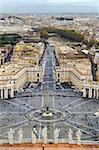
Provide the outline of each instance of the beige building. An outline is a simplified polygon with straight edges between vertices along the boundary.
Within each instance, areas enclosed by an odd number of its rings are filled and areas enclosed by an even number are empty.
[[[83,86],[83,95],[84,97],[93,98],[99,99],[99,82],[95,82],[94,80],[94,82],[92,81],[88,82],[88,81],[84,83]]]
[[[20,42],[15,46],[11,63],[8,63],[1,66],[0,71],[0,97],[1,99],[10,97],[14,97],[15,93],[21,90],[26,82],[30,82],[37,83],[42,82],[44,73],[43,67],[38,65],[38,61],[42,53],[42,44],[38,44],[34,45],[30,43],[31,44],[25,44],[24,42]],[[58,49],[58,53],[60,66],[55,69],[54,72],[54,78],[56,82],[72,82],[72,83],[75,87],[77,89],[82,92],[84,97],[92,98],[99,98],[99,70],[98,68],[97,75],[97,82],[92,82],[91,65],[90,61],[74,49],[65,47],[62,47]],[[68,51],[65,50],[69,49],[68,50]],[[98,67],[99,69],[99,64]]]
[[[15,93],[19,91],[23,88],[23,85],[27,82],[37,83],[42,82],[43,78],[44,71],[42,67],[41,66],[31,67],[25,67],[19,64],[4,64],[6,65],[2,65],[2,66],[0,69],[0,97],[1,99],[10,97],[14,97]],[[59,67],[58,66],[54,72],[54,77],[56,82],[72,82],[72,83],[79,91],[83,92],[83,96],[85,97],[92,98],[99,98],[99,83],[97,82],[92,82],[92,78],[91,74],[87,74],[87,76],[85,72],[81,73],[75,66],[67,66],[63,68]]]
[[[42,80],[42,78],[43,74],[42,76],[43,70],[42,72],[42,67],[35,68],[31,67],[30,68],[26,67],[23,67],[17,64],[18,65],[12,64],[7,64],[3,65],[0,69],[0,97],[1,99],[10,97],[14,97],[15,93],[21,90],[23,86],[26,82],[41,82]]]

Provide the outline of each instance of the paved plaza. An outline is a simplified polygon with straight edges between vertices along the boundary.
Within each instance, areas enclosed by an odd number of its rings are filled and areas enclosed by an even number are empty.
[[[37,137],[38,139],[42,139],[42,133],[41,135],[42,130],[46,125],[48,129],[48,139],[53,139],[53,132],[55,128],[59,128],[60,130],[59,138],[60,140],[64,139],[68,140],[68,130],[71,128],[73,132],[73,139],[75,142],[76,138],[76,133],[79,128],[82,134],[81,137],[82,141],[99,141],[99,117],[95,116],[95,112],[99,109],[99,101],[95,99],[91,99],[83,98],[82,93],[76,90],[74,86],[66,83],[65,85],[55,83],[55,82],[53,74],[54,67],[52,64],[56,65],[55,64],[55,60],[52,53],[50,53],[50,46],[45,53],[44,58],[42,61],[42,65],[44,65],[45,63],[44,70],[44,78],[42,83],[35,85],[32,89],[30,86],[24,89],[24,91],[17,94],[16,97],[10,99],[0,100],[0,139],[7,139],[8,132],[12,127],[14,130],[14,140],[17,140],[18,135],[17,131],[21,128],[23,129],[23,135],[24,141],[31,141],[31,132],[35,127],[37,131]],[[41,115],[43,108],[44,110],[48,109],[49,112],[51,110],[55,110],[51,113],[53,114],[53,118],[49,122],[44,118]],[[63,118],[63,113],[65,113],[65,115]],[[37,118],[36,120],[33,118]],[[50,149],[46,148],[46,150]],[[60,150],[64,150],[64,147],[63,149]],[[67,150],[69,150],[68,147]]]
[[[67,137],[67,133],[69,128],[71,128],[74,132],[74,139],[76,138],[75,131],[79,128],[81,129],[82,133],[82,139],[85,140],[96,140],[98,134],[99,136],[99,129],[98,118],[94,114],[97,110],[99,107],[99,103],[97,100],[93,99],[84,99],[81,95],[81,94],[74,91],[74,89],[66,89],[61,91],[50,91],[50,96],[48,97],[49,101],[48,99],[49,108],[54,108],[63,110],[68,111],[71,116],[70,120],[64,120],[60,122],[55,123],[55,125],[53,124],[49,124],[49,130],[51,130],[52,125],[61,129],[60,134],[60,138],[64,138]],[[10,128],[15,128],[13,129],[17,131],[21,126],[23,128],[24,132],[24,138],[30,138],[31,134],[30,133],[33,127],[36,126],[38,133],[39,138],[41,138],[41,136],[39,132],[39,128],[41,125],[42,129],[44,125],[39,123],[32,123],[28,121],[25,117],[26,112],[32,109],[33,110],[41,108],[45,107],[44,106],[44,102],[43,91],[39,92],[40,91],[37,92],[27,93],[27,96],[22,93],[17,97],[12,99],[0,101],[0,137],[6,137],[7,133],[8,132]]]

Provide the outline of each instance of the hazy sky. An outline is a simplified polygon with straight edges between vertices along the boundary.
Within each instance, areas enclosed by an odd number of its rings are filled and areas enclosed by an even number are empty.
[[[8,4],[6,5],[13,4],[18,4],[16,5],[24,3],[25,4],[29,4],[27,5],[32,4],[38,4],[40,3],[45,4],[43,3],[50,4],[64,4],[72,2],[73,3],[78,3],[76,2],[81,3],[89,3],[91,6],[91,4],[95,4],[98,3],[99,0],[0,0],[0,5],[3,5]]]
[[[66,3],[67,2],[87,2],[92,3],[90,2],[94,3],[99,1],[97,0],[46,0],[47,3],[56,3],[61,2],[59,3],[64,2]],[[29,2],[27,3],[31,2],[29,3],[33,2],[37,2],[36,3],[40,2],[45,3],[45,1],[43,0],[0,0],[0,3],[11,2],[19,2],[17,3],[22,2]]]
[[[62,13],[67,12],[97,12],[98,14],[99,4],[99,0],[0,0],[0,12],[3,13],[9,12],[10,14],[10,12],[17,13],[30,13],[34,12],[38,13],[43,12],[41,13],[46,12],[51,13],[64,12]]]

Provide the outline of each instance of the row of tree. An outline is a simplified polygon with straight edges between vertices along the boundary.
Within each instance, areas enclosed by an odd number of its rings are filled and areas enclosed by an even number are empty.
[[[99,46],[99,41],[93,40],[88,41],[88,40],[85,39],[84,35],[81,34],[81,33],[74,31],[76,30],[63,29],[49,28],[45,28],[41,30],[41,38],[45,38],[46,39],[50,36],[47,34],[52,33],[54,33],[59,36],[63,38],[69,39],[71,41],[76,42],[74,41],[79,42],[81,42],[86,45],[87,45],[88,48],[93,46],[94,45]]]
[[[43,34],[43,38],[45,35],[45,38],[48,37],[48,33],[55,33],[60,36],[64,38],[66,38],[72,41],[76,41],[81,42],[83,39],[84,41],[84,36],[79,33],[74,31],[75,30],[69,30],[65,29],[67,30],[53,28],[43,28],[45,29],[41,30],[41,38]]]
[[[6,44],[10,44],[13,45],[11,46],[16,45],[17,41],[18,43],[21,38],[21,36],[17,34],[9,34],[3,33],[5,34],[1,34],[0,37],[0,47],[2,47],[6,45]]]

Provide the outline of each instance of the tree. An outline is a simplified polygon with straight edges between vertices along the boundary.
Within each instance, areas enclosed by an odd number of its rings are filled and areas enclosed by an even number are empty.
[[[45,30],[41,30],[41,36],[39,37],[46,39],[50,38],[49,37],[48,32]]]

